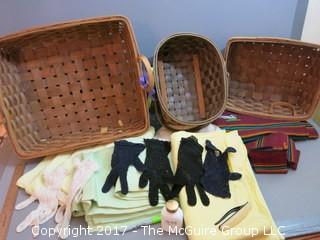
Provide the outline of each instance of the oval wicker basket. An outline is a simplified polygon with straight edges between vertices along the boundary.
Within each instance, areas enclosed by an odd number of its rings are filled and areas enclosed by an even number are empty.
[[[155,82],[162,120],[163,124],[172,129],[181,130],[192,129],[209,123],[221,115],[225,108],[227,97],[228,82],[224,60],[218,48],[207,38],[197,34],[189,33],[179,33],[168,37],[160,42],[155,52],[154,62]]]
[[[275,38],[241,38],[233,38],[229,40],[226,50],[227,69],[230,75],[229,88],[229,96],[227,105],[227,109],[231,111],[257,116],[296,121],[306,120],[311,117],[315,110],[320,98],[320,46],[295,40]]]
[[[7,130],[18,155],[22,158],[32,158],[50,155],[99,144],[112,142],[117,139],[141,134],[149,128],[149,118],[145,91],[140,84],[140,78],[142,74],[140,61],[145,62],[151,83],[151,90],[153,74],[151,68],[145,57],[139,56],[138,49],[131,25],[127,18],[120,16],[112,16],[76,21],[36,28],[0,38],[0,104],[6,123]]]

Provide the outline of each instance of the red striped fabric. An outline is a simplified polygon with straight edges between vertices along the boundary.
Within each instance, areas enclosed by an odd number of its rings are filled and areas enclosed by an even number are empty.
[[[314,127],[309,123],[305,121],[299,122],[294,122],[279,120],[261,118],[225,111],[222,117],[213,122],[216,125],[227,130],[237,130],[244,141],[248,150],[248,153],[252,166],[256,173],[287,173],[289,168],[296,170],[298,165],[300,155],[300,151],[296,149],[294,140],[298,140],[315,139],[319,137],[318,133]]]

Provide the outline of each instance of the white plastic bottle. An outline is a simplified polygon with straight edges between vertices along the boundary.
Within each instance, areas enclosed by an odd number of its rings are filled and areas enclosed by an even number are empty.
[[[161,228],[165,231],[172,233],[177,233],[183,226],[183,213],[181,209],[178,202],[174,200],[169,200],[163,208],[161,212]]]

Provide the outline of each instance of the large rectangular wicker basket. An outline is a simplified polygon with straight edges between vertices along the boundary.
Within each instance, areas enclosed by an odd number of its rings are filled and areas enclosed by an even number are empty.
[[[142,75],[137,44],[130,23],[125,17],[116,16],[76,21],[32,29],[0,38],[0,108],[5,119],[8,132],[16,151],[21,158],[32,158],[49,155],[103,143],[108,143],[120,138],[141,134],[149,127],[149,121],[145,91],[141,88],[139,79]]]
[[[230,75],[229,90],[229,96],[227,106],[229,110],[246,114],[257,116],[296,121],[305,120],[311,117],[316,108],[320,98],[320,46],[317,45],[294,40],[274,38],[233,38],[229,40],[226,50],[227,69]]]

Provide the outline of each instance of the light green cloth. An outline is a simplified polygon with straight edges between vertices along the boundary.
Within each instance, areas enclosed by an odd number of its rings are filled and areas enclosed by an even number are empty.
[[[63,167],[70,173],[65,179],[61,190],[67,194],[71,183],[74,169],[73,162],[75,158],[95,160],[99,167],[99,171],[94,173],[84,187],[80,202],[73,204],[73,216],[85,216],[88,226],[94,230],[99,230],[104,227],[119,228],[124,226],[128,229],[142,224],[154,222],[156,217],[160,215],[160,212],[165,202],[161,194],[159,194],[159,204],[155,207],[150,206],[148,198],[148,185],[144,189],[139,188],[139,179],[141,174],[132,166],[129,167],[127,177],[129,192],[126,196],[121,193],[120,181],[117,181],[116,186],[107,193],[102,193],[101,189],[111,169],[111,159],[114,148],[114,143],[106,145],[76,151],[72,153],[61,154],[54,157],[49,157],[42,161],[33,169],[25,174],[18,180],[17,185],[25,190],[30,195],[38,188],[43,186],[42,172],[47,171],[51,171],[58,167]],[[144,135],[126,139],[128,141],[136,143],[143,143],[143,138],[153,138],[155,133],[154,129],[150,128]],[[143,163],[146,155],[146,149],[138,156]]]
[[[85,215],[88,226],[94,229],[101,225],[101,226],[118,227],[131,225],[136,226],[155,216],[160,215],[161,208],[163,207],[165,202],[161,194],[159,194],[159,204],[155,207],[150,206],[148,198],[148,186],[144,189],[139,188],[139,179],[141,174],[134,167],[130,166],[128,170],[127,177],[129,193],[126,195],[121,194],[121,187],[118,180],[116,186],[106,193],[102,193],[101,189],[111,169],[111,159],[114,148],[114,144],[109,144],[103,148],[91,153],[86,153],[84,157],[90,159],[95,160],[100,167],[100,170],[93,175],[84,188],[81,202],[73,206],[74,214],[76,216],[80,216]],[[154,134],[154,129],[150,127],[149,131],[142,136],[133,138],[125,139],[131,142],[138,143],[143,143],[143,138],[153,138]],[[146,151],[145,149],[139,156],[140,160],[144,163]]]
[[[91,219],[91,216],[85,216],[86,222],[87,220],[88,225],[92,231],[99,231],[106,227],[113,229],[115,229],[120,232],[125,230],[128,231],[128,230],[136,228],[143,225],[155,224],[160,222],[160,214],[159,210],[153,212],[151,211],[146,213],[142,216],[141,217],[133,216],[132,218],[128,218],[122,221],[114,222],[102,222],[104,221],[99,222],[99,219],[95,217]],[[123,227],[127,227],[124,230]],[[104,219],[106,219],[105,216]]]

